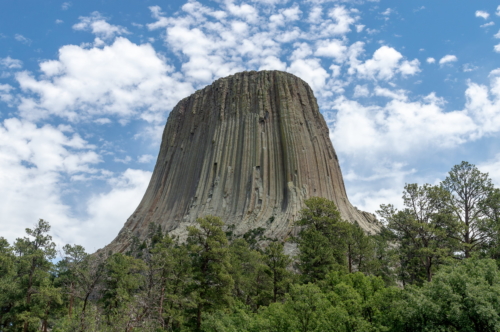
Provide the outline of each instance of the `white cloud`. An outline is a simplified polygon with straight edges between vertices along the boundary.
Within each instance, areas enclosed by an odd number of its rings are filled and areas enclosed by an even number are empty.
[[[351,158],[370,158],[394,155],[407,156],[429,148],[449,148],[465,142],[474,134],[477,127],[465,111],[445,112],[442,108],[442,100],[430,94],[425,100],[409,102],[400,90],[395,98],[383,106],[364,106],[357,102],[340,97],[335,101],[334,107],[337,111],[336,117],[331,124],[332,139],[337,151]],[[378,89],[378,94],[391,97],[387,90]]]
[[[485,11],[483,11],[479,10],[475,12],[475,16],[478,17],[480,17],[484,19],[488,19],[489,15],[489,13]]]
[[[317,43],[317,48],[315,52],[315,56],[331,57],[335,59],[336,62],[340,63],[344,61],[347,55],[347,47],[342,40],[336,39],[330,40],[322,40]]]
[[[55,22],[56,24],[60,24],[64,23],[64,21],[60,19],[56,19]]]
[[[467,63],[465,64],[464,64],[462,68],[463,72],[471,72],[477,69],[478,69],[478,67],[474,65]]]
[[[495,38],[499,39],[500,37],[500,30],[494,35],[494,39]]]
[[[14,97],[11,93],[11,92],[13,89],[13,87],[7,84],[0,84],[0,101],[7,103],[10,107],[11,106],[14,99]]]
[[[14,37],[14,39],[24,44],[29,45],[32,43],[32,40],[20,34],[15,34]]]
[[[92,252],[108,244],[116,237],[126,221],[134,211],[139,204],[141,199],[145,192],[152,173],[147,171],[128,169],[123,173],[116,177],[112,178],[108,181],[112,189],[108,192],[94,195],[86,204],[87,208],[88,218],[80,222],[78,226],[78,237],[75,242],[81,243],[87,247],[88,251]],[[89,234],[92,234],[91,239]]]
[[[336,114],[329,118],[326,111],[326,117],[331,129],[331,135],[334,145],[339,153],[349,157],[350,161],[368,159],[375,163],[377,158],[409,158],[427,149],[448,149],[464,143],[476,140],[487,135],[497,134],[500,130],[500,68],[490,73],[490,86],[485,86],[470,82],[465,94],[467,101],[463,110],[457,111],[445,111],[445,101],[433,93],[420,100],[410,102],[407,92],[403,90],[391,90],[377,86],[373,91],[374,95],[390,98],[389,102],[381,106],[372,105],[366,106],[358,102],[342,97],[336,99],[331,109],[336,110]],[[355,89],[356,96],[363,96],[367,94],[367,88],[360,86]]]
[[[468,88],[465,93],[467,100],[465,108],[470,115],[478,125],[479,129],[476,135],[478,137],[493,133],[497,133],[500,129],[500,70],[496,69],[490,73],[490,85],[489,87],[470,82]]]
[[[497,8],[496,13],[494,13],[498,16],[500,16],[500,4]]]
[[[411,61],[403,60],[403,55],[393,48],[387,46],[383,46],[374,52],[372,59],[370,59],[362,63],[357,59],[357,55],[361,53],[360,49],[355,50],[356,54],[350,58],[351,66],[348,72],[352,74],[357,73],[358,78],[385,80],[389,80],[393,78],[395,74],[400,73],[404,76],[407,75],[414,75],[420,71],[419,67],[420,63],[417,59]]]
[[[24,118],[36,120],[53,115],[77,121],[108,116],[116,116],[124,122],[133,117],[139,117],[150,122],[163,121],[167,112],[181,99],[193,91],[190,84],[179,82],[171,67],[163,61],[149,44],[137,45],[119,36],[111,46],[87,49],[74,45],[63,46],[59,51],[59,59],[42,62],[40,68],[43,74],[39,80],[27,72],[18,73],[16,77],[23,91],[33,93],[36,97],[22,96],[19,110]]]
[[[6,68],[9,69],[17,69],[22,68],[23,63],[22,62],[21,60],[10,58],[12,57],[8,56],[5,58],[0,58],[0,67]]]
[[[269,17],[270,25],[272,29],[276,29],[277,27],[284,26],[288,23],[299,20],[300,16],[302,12],[297,5],[294,5],[293,7],[282,9],[276,14],[274,14]]]
[[[325,32],[329,33],[333,35],[342,35],[347,33],[351,31],[350,26],[355,23],[359,19],[356,17],[352,17],[350,12],[346,8],[342,6],[338,6],[329,11],[328,16],[334,19],[334,24],[327,23]]]
[[[119,158],[115,157],[114,160],[115,162],[120,163],[127,164],[131,162],[132,160],[133,159],[129,156],[124,157],[126,158]]]
[[[380,13],[384,16],[388,16],[392,14],[393,12],[393,10],[391,8],[387,8],[384,12]]]
[[[228,11],[233,15],[244,19],[249,22],[254,23],[258,22],[259,19],[258,10],[254,7],[244,3],[240,5],[236,5],[232,2],[227,2],[226,5]]]
[[[500,44],[498,44],[494,46],[494,51],[498,53],[500,53]]]
[[[367,85],[356,85],[354,91],[353,97],[355,98],[366,97],[370,96],[370,93],[368,88]]]
[[[500,154],[497,154],[494,158],[483,162],[477,165],[478,168],[483,172],[489,173],[489,175],[496,187],[500,187]]]
[[[326,80],[329,76],[327,72],[321,65],[319,59],[299,59],[292,62],[290,66],[287,69],[287,71],[296,75],[301,78],[309,84],[313,90],[318,91],[322,90],[325,85]]]
[[[148,154],[145,154],[138,157],[138,162],[141,163],[149,163],[155,159],[156,158],[152,155]]]
[[[430,57],[429,56],[426,60],[427,63],[432,64],[436,62],[435,58]]]
[[[382,88],[378,86],[374,88],[374,94],[377,96],[384,97],[395,100],[401,101],[405,101],[408,99],[407,96],[407,91],[401,89],[396,91],[393,91],[386,88]]]
[[[2,235],[12,240],[24,233],[24,228],[31,226],[40,218],[51,220],[55,228],[64,227],[69,220],[62,217],[70,215],[68,208],[62,203],[61,194],[65,189],[63,182],[63,176],[81,174],[92,174],[98,171],[92,167],[101,161],[100,157],[93,151],[94,148],[79,136],[71,133],[71,128],[67,126],[54,127],[49,125],[39,127],[29,122],[13,118],[2,121],[0,125],[0,186],[0,210],[3,216],[8,216],[9,222],[2,225]]]
[[[70,8],[72,4],[71,2],[65,2],[61,5],[61,9],[64,10],[66,10]]]
[[[486,23],[480,26],[482,28],[483,28],[489,27],[494,25],[496,24],[492,21],[487,23]]]
[[[117,35],[121,35],[129,33],[126,28],[120,26],[108,24],[105,19],[99,12],[95,11],[89,16],[80,16],[79,18],[80,22],[73,25],[73,29],[77,30],[86,31],[90,31],[94,34],[99,38],[104,40],[108,40],[113,38]]]
[[[32,226],[40,218],[49,221],[52,227],[51,232],[57,244],[74,243],[82,244],[92,252],[110,242],[118,233],[123,224],[138,205],[145,191],[152,172],[129,169],[117,175],[105,170],[94,168],[101,163],[101,158],[95,151],[95,147],[73,132],[71,127],[62,125],[56,127],[48,125],[38,126],[27,121],[12,118],[3,121],[0,125],[0,194],[0,210],[3,216],[8,216],[8,223],[2,224],[2,235],[11,242],[24,233],[24,229]],[[105,179],[109,188],[99,193],[95,193],[88,199],[83,199],[72,182],[93,179]],[[66,203],[64,198],[78,193],[79,203],[74,208],[83,209],[86,213],[77,217],[74,210]]]
[[[458,58],[454,55],[446,55],[440,59],[439,62],[440,65],[444,65],[449,63],[458,61]]]

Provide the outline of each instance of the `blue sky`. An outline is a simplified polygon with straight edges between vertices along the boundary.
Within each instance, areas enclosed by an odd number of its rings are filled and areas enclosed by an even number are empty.
[[[429,1],[361,0],[327,1],[315,0],[299,2],[277,0],[165,1],[96,1],[3,0],[0,4],[0,198],[0,235],[12,241],[40,218],[50,221],[57,244],[78,243],[92,251],[110,242],[142,198],[156,160],[162,131],[169,112],[178,101],[220,77],[244,70],[275,69],[288,71],[307,81],[313,89],[330,130],[330,136],[338,155],[351,203],[372,213],[383,203],[401,204],[401,192],[405,183],[438,183],[452,166],[466,160],[489,172],[497,186],[500,182],[500,1]]]

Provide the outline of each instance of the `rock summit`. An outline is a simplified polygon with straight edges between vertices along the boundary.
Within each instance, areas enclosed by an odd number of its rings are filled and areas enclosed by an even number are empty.
[[[260,227],[264,229],[264,236],[272,238],[285,238],[294,232],[294,223],[307,198],[314,196],[324,197],[335,202],[343,218],[359,225],[368,232],[373,233],[380,227],[373,215],[359,210],[351,205],[347,197],[337,156],[331,142],[327,125],[319,110],[314,94],[306,82],[291,74],[279,71],[250,71],[239,73],[220,79],[180,101],[170,113],[163,133],[161,145],[155,168],[145,195],[118,235],[107,248],[116,251],[122,251],[129,246],[131,237],[145,238],[151,223],[161,225],[163,230],[183,237],[187,235],[186,226],[195,224],[196,218],[211,215],[220,217],[234,234],[242,234]]]

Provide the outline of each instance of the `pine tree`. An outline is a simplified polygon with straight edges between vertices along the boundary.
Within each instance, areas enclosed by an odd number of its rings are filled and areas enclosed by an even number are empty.
[[[193,280],[191,287],[195,300],[197,303],[196,329],[200,330],[203,312],[212,310],[229,305],[231,301],[231,291],[234,283],[229,273],[230,264],[229,259],[228,241],[224,232],[222,229],[223,223],[218,217],[208,216],[197,220],[199,227],[188,227],[188,242],[193,271]]]

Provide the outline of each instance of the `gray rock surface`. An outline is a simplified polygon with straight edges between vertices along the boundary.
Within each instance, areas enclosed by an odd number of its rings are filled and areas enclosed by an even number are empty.
[[[242,234],[259,227],[265,228],[265,236],[273,238],[285,238],[294,232],[294,223],[305,199],[315,195],[335,201],[344,219],[357,223],[368,232],[373,233],[381,227],[373,215],[356,209],[348,201],[338,160],[330,139],[327,125],[319,111],[316,99],[307,83],[292,74],[278,71],[252,71],[239,73],[220,79],[180,101],[170,114],[163,135],[159,156],[148,188],[141,202],[118,235],[106,248],[116,251],[122,251],[129,245],[131,236],[145,237],[150,223],[160,224],[165,230],[182,238],[186,237],[186,226],[195,224],[196,218],[211,215],[219,216],[227,225],[233,225],[233,234]]]

